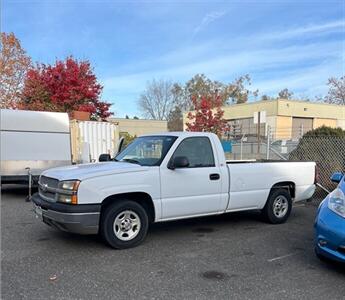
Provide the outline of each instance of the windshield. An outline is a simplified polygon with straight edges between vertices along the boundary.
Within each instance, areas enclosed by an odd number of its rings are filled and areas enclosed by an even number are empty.
[[[162,161],[172,145],[177,138],[173,136],[148,136],[144,137],[140,137],[136,139],[130,144],[120,153],[115,157],[115,161],[134,163],[144,166],[158,166]]]

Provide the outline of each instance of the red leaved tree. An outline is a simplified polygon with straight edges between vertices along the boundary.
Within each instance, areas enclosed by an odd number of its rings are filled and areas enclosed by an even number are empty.
[[[111,104],[101,101],[100,97],[103,87],[98,83],[91,67],[89,61],[78,61],[69,56],[65,61],[58,61],[53,65],[38,64],[35,68],[31,68],[27,73],[21,98],[18,108],[30,110],[41,110],[67,112],[78,111],[90,112],[92,119],[104,119],[108,117],[113,113],[108,111]]]
[[[221,108],[223,102],[221,97],[217,96],[213,97],[209,96],[202,96],[201,99],[195,98],[197,97],[192,97],[192,102],[194,111],[188,113],[187,117],[191,122],[186,122],[187,131],[191,131],[210,132],[214,133],[220,136],[226,131],[227,125],[226,120],[223,118],[224,112]]]

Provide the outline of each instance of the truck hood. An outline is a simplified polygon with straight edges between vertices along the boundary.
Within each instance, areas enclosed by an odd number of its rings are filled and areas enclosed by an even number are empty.
[[[74,179],[83,180],[94,177],[132,172],[139,172],[148,170],[149,167],[123,162],[99,162],[101,163],[96,163],[82,164],[55,168],[44,171],[42,175],[60,180],[72,180]]]

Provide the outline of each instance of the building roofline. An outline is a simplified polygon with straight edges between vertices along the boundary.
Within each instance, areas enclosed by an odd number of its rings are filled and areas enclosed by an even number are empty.
[[[128,121],[142,121],[159,122],[167,122],[166,120],[162,120],[148,119],[138,118],[140,119],[127,118],[129,119],[125,118],[122,118],[110,117],[106,119],[109,121],[125,120]]]
[[[278,98],[280,99],[265,100],[261,100],[257,101],[249,102],[244,103],[236,104],[223,105],[223,107],[241,106],[252,105],[262,103],[285,102],[294,103],[299,102],[297,103],[302,103],[316,105],[337,106],[335,107],[344,107],[344,106],[339,104],[335,104],[320,102],[314,101],[298,100],[290,99],[286,99]]]

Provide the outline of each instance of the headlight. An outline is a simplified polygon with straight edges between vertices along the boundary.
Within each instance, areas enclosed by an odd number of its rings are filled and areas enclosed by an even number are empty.
[[[71,204],[72,204],[72,197],[76,195],[74,195],[58,194],[58,202],[66,203]]]
[[[345,218],[345,196],[341,189],[337,188],[329,195],[328,204],[329,209],[341,216]]]
[[[61,181],[59,185],[59,188],[65,190],[73,191],[77,191],[78,187],[79,187],[80,181],[76,180],[71,180],[69,181]]]
[[[70,180],[68,181],[60,181],[57,196],[57,201],[59,202],[71,204],[78,204],[77,193],[80,182],[79,180]]]

